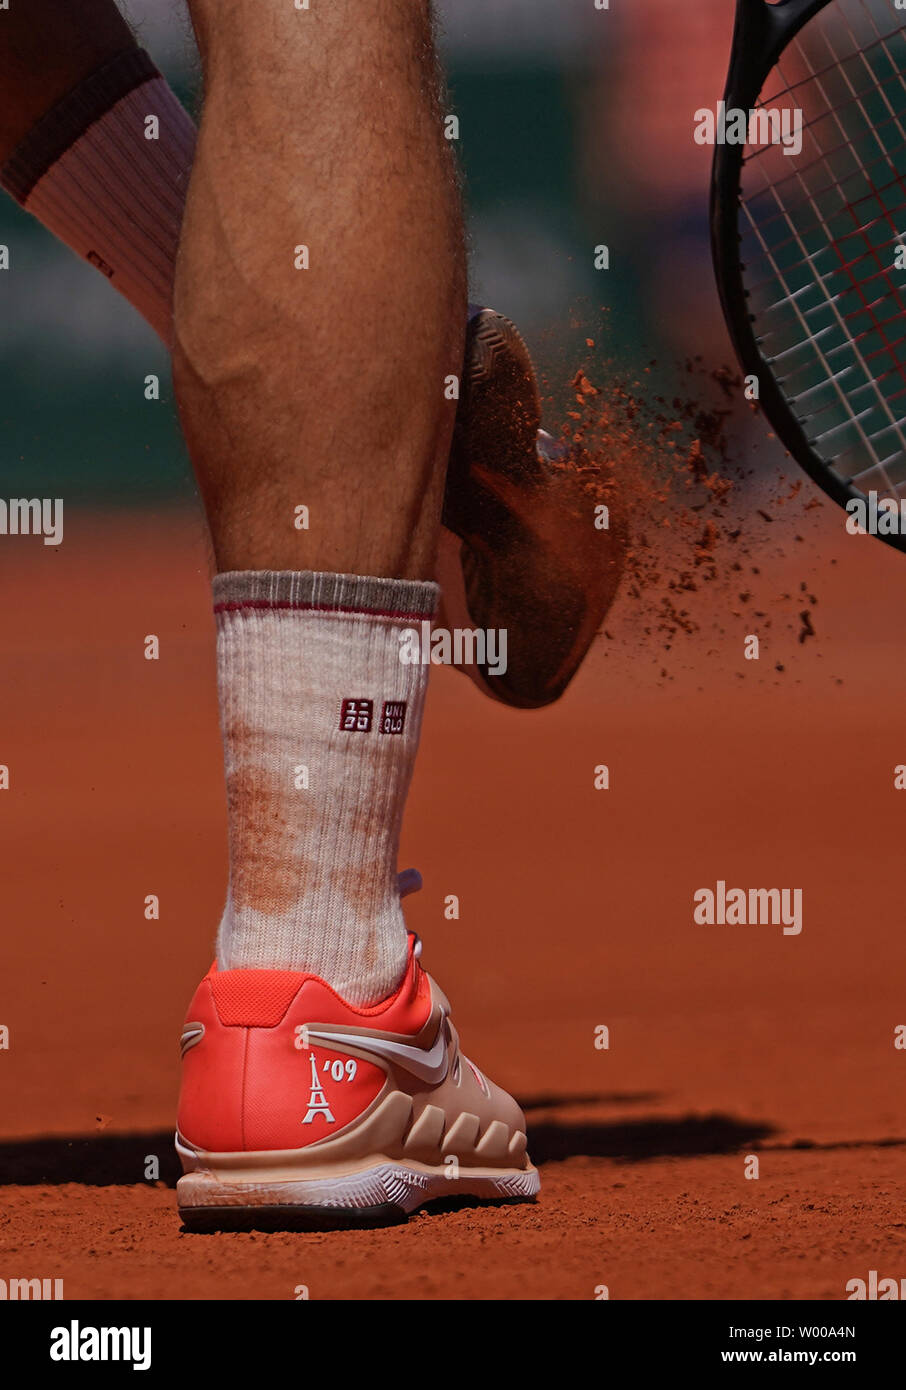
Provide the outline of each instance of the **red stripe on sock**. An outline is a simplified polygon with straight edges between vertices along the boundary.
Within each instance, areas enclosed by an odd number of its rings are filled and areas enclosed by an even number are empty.
[[[411,613],[377,609],[367,609],[341,605],[321,604],[306,601],[272,600],[240,600],[219,602],[214,605],[215,614],[228,611],[290,609],[294,610],[392,618],[411,621],[430,620],[434,615],[430,611]]]

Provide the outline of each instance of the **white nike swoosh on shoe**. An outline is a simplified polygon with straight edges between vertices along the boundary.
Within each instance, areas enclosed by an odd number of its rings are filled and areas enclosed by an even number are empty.
[[[395,1042],[366,1034],[348,1032],[340,1028],[322,1029],[309,1026],[306,1030],[306,1037],[336,1047],[342,1051],[352,1047],[379,1057],[402,1066],[417,1078],[429,1084],[438,1084],[444,1080],[449,1069],[448,1054],[448,1032],[446,1018],[442,1016],[434,1042],[429,1049]]]
[[[203,1023],[189,1023],[184,1026],[180,1039],[181,1057],[192,1047],[198,1044],[202,1039],[205,1032],[205,1028]]]

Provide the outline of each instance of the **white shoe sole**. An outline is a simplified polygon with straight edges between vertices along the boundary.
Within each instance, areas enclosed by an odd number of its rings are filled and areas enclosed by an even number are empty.
[[[276,1153],[272,1165],[260,1165],[240,1171],[233,1167],[216,1172],[216,1155],[199,1155],[177,1138],[176,1146],[185,1166],[197,1165],[177,1182],[179,1213],[188,1229],[203,1230],[263,1227],[297,1227],[354,1224],[382,1224],[402,1220],[425,1203],[446,1198],[472,1198],[485,1201],[508,1202],[533,1200],[540,1189],[540,1177],[532,1165],[522,1169],[469,1168],[452,1164],[442,1167],[386,1160],[368,1161],[353,1171],[322,1171],[293,1179]]]

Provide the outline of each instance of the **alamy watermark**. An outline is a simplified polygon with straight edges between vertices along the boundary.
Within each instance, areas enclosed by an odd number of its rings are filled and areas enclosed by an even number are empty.
[[[62,1300],[64,1296],[62,1278],[21,1278],[0,1279],[0,1301],[39,1301]]]
[[[131,1362],[133,1370],[144,1371],[151,1367],[151,1326],[116,1327],[83,1325],[73,1318],[67,1326],[58,1326],[51,1329],[49,1354],[51,1360],[62,1362],[85,1361],[116,1361]]]
[[[22,535],[43,536],[45,545],[57,546],[63,541],[63,498],[29,498],[0,499],[0,535]]]
[[[879,1276],[879,1270],[868,1270],[868,1278],[855,1277],[846,1282],[847,1301],[895,1301],[906,1300],[906,1278],[899,1278]]]
[[[399,657],[402,664],[477,666],[482,667],[489,676],[503,676],[507,669],[507,629],[447,629],[433,626],[429,620],[421,621],[418,628],[412,627],[396,630],[400,646]]]
[[[882,495],[871,489],[864,497],[849,499],[844,506],[847,514],[846,531],[850,534],[893,535],[906,534],[906,500]]]
[[[725,881],[717,880],[716,889],[702,888],[695,891],[693,897],[694,906],[693,920],[698,925],[782,925],[784,935],[801,934],[803,924],[802,889],[756,888],[728,888]]]
[[[784,155],[799,155],[803,145],[803,111],[799,108],[760,108],[748,110],[730,107],[720,100],[715,109],[699,108],[694,114],[695,127],[694,140],[701,145],[753,145],[758,146],[777,145],[782,147]]]

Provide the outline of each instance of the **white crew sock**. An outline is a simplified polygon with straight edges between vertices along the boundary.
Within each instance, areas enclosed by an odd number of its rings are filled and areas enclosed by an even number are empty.
[[[433,616],[438,592],[435,584],[324,573],[252,571],[221,574],[213,579],[218,636],[218,678],[227,783],[231,885],[218,939],[219,968],[277,968],[314,972],[355,1005],[368,1005],[387,997],[406,970],[407,939],[396,876],[400,827],[418,742],[429,667],[402,663],[400,633]]]
[[[195,125],[145,51],[135,48],[124,52],[79,84],[30,131],[0,171],[0,182],[30,212],[77,253],[94,264],[141,313],[169,346],[172,341],[172,298],[175,261],[196,140]]]

